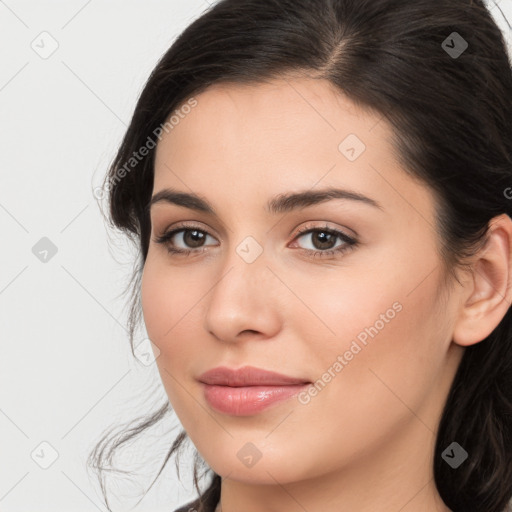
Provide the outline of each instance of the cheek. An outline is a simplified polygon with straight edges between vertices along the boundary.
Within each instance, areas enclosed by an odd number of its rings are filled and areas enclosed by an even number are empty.
[[[172,266],[160,255],[152,255],[149,251],[141,281],[141,304],[145,326],[149,337],[160,351],[156,363],[170,399],[174,406],[180,399],[179,394],[183,392],[186,399],[187,395],[182,386],[191,384],[190,378],[197,370],[193,364],[197,364],[198,356],[204,354],[204,325],[204,300],[213,283],[205,274],[189,272],[178,266]]]
[[[315,367],[315,382],[316,394],[310,397],[304,396],[297,413],[304,414],[304,424],[309,424],[303,435],[316,436],[315,432],[323,432],[326,439],[339,439],[340,448],[347,460],[372,450],[408,422],[416,422],[421,430],[426,422],[433,430],[432,420],[421,412],[430,392],[435,386],[435,369],[440,367],[439,355],[442,351],[437,349],[429,336],[430,320],[425,317],[422,302],[416,303],[413,298],[389,293],[377,301],[364,302],[364,296],[352,296],[352,303],[343,297],[336,316],[334,307],[329,315],[324,309],[324,320],[336,329],[337,336],[320,336],[318,330],[315,338],[312,328],[309,349],[311,367]],[[330,455],[331,443],[323,443],[326,453],[324,463],[335,467],[340,461]],[[387,316],[388,323],[381,319],[380,314]],[[422,423],[416,419],[416,414],[422,418]]]
[[[334,401],[341,395],[365,400],[372,395],[392,395],[394,391],[408,403],[417,404],[434,383],[436,372],[440,371],[447,329],[444,325],[444,315],[436,301],[437,273],[433,274],[418,287],[417,269],[402,267],[398,276],[396,266],[393,273],[386,273],[385,279],[369,272],[363,277],[347,276],[342,280],[327,280],[320,286],[310,287],[306,302],[314,314],[295,315],[296,327],[314,364],[315,378],[331,382],[324,387],[331,390],[324,394]]]
[[[315,286],[311,286],[311,280],[305,281],[303,288],[307,293],[300,294],[308,308],[306,309],[300,304],[295,306],[296,311],[293,315],[293,322],[302,340],[310,345],[304,349],[313,352],[322,356],[324,366],[352,348],[354,353],[361,354],[370,344],[371,340],[385,337],[393,323],[401,322],[399,318],[404,312],[399,290],[392,287],[397,285],[391,282],[377,283],[374,276],[363,275],[352,272],[326,279],[324,276],[316,281]],[[295,291],[299,294],[299,287],[295,287]],[[355,342],[361,347],[359,350]],[[353,356],[347,354],[348,359]]]
[[[176,331],[187,317],[198,302],[201,295],[201,290],[186,273],[178,267],[172,267],[166,264],[159,255],[158,257],[151,256],[151,249],[145,264],[141,282],[141,303],[144,320],[148,334],[152,341],[163,346],[167,345],[167,340],[172,339]]]
[[[157,367],[170,402],[177,414],[194,406],[186,400],[189,395],[183,392],[183,385],[188,386],[185,377],[189,371],[188,365],[197,351],[194,345],[194,334],[190,329],[190,323],[194,310],[194,306],[199,301],[194,292],[182,293],[181,289],[188,289],[189,280],[176,268],[172,268],[152,256],[150,251],[145,264],[141,282],[141,303],[145,327],[149,337],[161,352],[156,360]]]
[[[150,339],[161,348],[161,343],[166,331],[172,327],[172,313],[175,309],[171,294],[165,292],[169,285],[167,277],[159,271],[158,265],[153,262],[150,254],[148,254],[143,273],[141,283],[141,303],[144,321]]]

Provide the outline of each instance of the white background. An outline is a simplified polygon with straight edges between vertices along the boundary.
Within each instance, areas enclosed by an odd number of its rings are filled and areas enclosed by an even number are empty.
[[[132,269],[130,246],[109,236],[92,190],[100,183],[124,133],[145,80],[177,35],[209,6],[206,0],[101,0],[45,1],[0,0],[0,178],[0,224],[1,228],[0,275],[0,512],[105,511],[94,475],[86,470],[85,459],[105,428],[128,423],[131,419],[150,411],[166,398],[155,366],[141,364],[130,352],[125,326],[127,311],[122,293]],[[152,480],[179,426],[176,419],[169,429],[154,430],[117,462],[138,465],[141,488],[116,479],[114,488],[132,497],[122,506],[113,500],[114,510],[129,510]],[[178,482],[173,461],[135,511],[171,511],[195,496],[189,472]],[[58,50],[45,60],[31,47],[45,30],[58,42]],[[42,237],[50,238],[58,252],[44,264],[31,251]],[[497,7],[491,10],[511,46],[511,34]],[[512,25],[512,0],[499,0],[498,4]],[[49,461],[54,449],[59,456],[47,470],[38,465]]]

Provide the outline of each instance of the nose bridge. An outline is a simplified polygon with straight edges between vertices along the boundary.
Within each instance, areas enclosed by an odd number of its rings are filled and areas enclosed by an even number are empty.
[[[262,265],[262,261],[266,259],[261,257],[264,251],[262,243],[257,240],[251,235],[248,235],[243,238],[241,242],[234,247],[234,251],[242,262],[248,266],[255,264],[259,260],[259,265]]]
[[[221,276],[223,276],[214,287],[213,293],[218,296],[223,296],[222,300],[230,300],[238,298],[246,305],[261,300],[260,294],[266,294],[266,288],[269,284],[269,278],[272,274],[267,267],[267,259],[263,249],[263,245],[251,235],[245,237],[239,242],[231,245],[224,261]]]
[[[239,242],[231,245],[223,263],[219,278],[213,287],[208,303],[205,321],[207,330],[224,340],[235,340],[238,334],[246,330],[255,331],[268,335],[278,326],[277,309],[273,303],[272,297],[276,295],[269,290],[273,285],[275,278],[272,273],[267,267],[268,260],[265,256],[262,244],[252,236],[246,236]]]

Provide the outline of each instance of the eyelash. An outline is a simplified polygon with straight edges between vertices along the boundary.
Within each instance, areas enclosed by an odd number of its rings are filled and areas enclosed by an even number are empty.
[[[340,231],[325,226],[316,228],[306,227],[300,229],[294,239],[298,238],[303,235],[317,232],[326,233],[333,235],[342,240],[346,244],[334,249],[330,249],[322,251],[299,248],[299,250],[305,253],[313,253],[312,258],[319,256],[323,258],[330,256],[340,255],[348,251],[355,249],[358,244],[357,240]],[[173,255],[189,256],[192,252],[198,254],[204,252],[207,248],[191,249],[179,249],[172,247],[169,242],[175,234],[182,232],[193,231],[197,231],[206,235],[210,235],[205,230],[193,225],[183,224],[177,228],[163,234],[155,239],[156,243],[164,245],[169,253]]]

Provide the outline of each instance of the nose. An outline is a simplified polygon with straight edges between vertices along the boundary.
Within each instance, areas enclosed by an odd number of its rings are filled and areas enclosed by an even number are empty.
[[[283,286],[269,268],[263,253],[252,263],[246,261],[234,250],[223,266],[216,283],[207,298],[207,309],[205,317],[205,329],[218,340],[231,343],[256,338],[266,339],[271,338],[277,334],[281,326],[280,313],[284,310],[279,307],[279,285]]]

